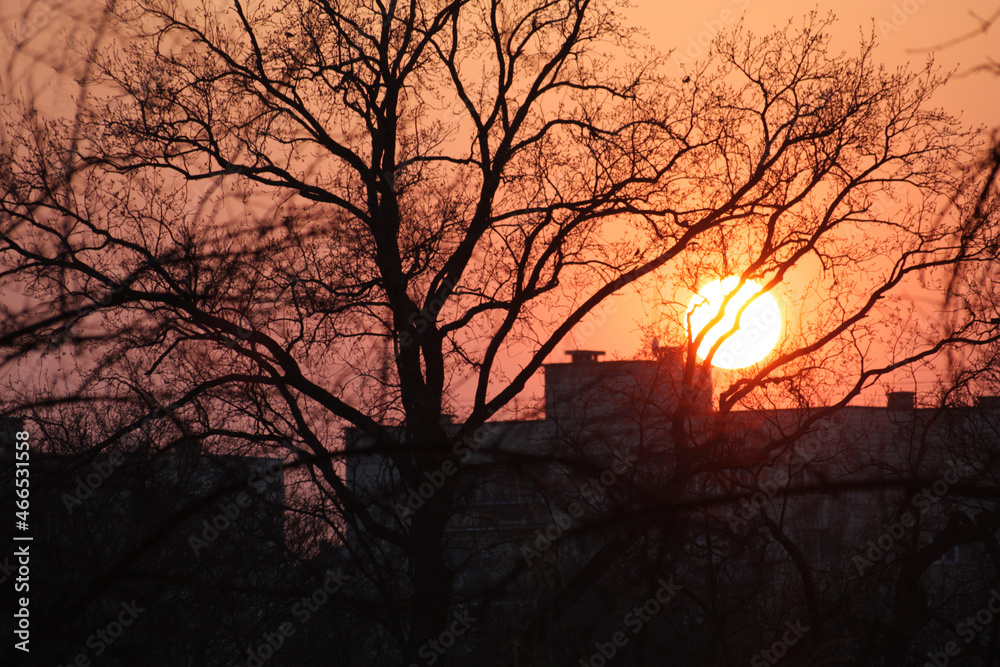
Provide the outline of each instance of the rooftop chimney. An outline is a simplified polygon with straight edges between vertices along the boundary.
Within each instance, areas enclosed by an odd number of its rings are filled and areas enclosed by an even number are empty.
[[[1000,396],[996,395],[983,395],[976,398],[976,405],[978,408],[990,410],[1000,410]]]
[[[605,351],[581,350],[570,350],[566,352],[571,358],[571,363],[598,362],[598,357],[605,355]]]
[[[190,457],[198,457],[201,453],[201,446],[198,439],[185,436],[181,436],[174,444],[174,451],[181,456]]]
[[[888,410],[912,410],[915,406],[915,392],[897,392],[888,392],[887,404]]]

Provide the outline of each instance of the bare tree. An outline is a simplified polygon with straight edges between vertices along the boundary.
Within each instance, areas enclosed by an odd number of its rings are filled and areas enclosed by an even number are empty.
[[[959,168],[977,150],[977,135],[929,103],[945,81],[930,64],[916,71],[887,71],[873,62],[871,38],[850,55],[830,51],[828,19],[813,14],[763,38],[738,30],[720,37],[709,59],[679,81],[661,74],[663,59],[622,22],[615,3],[590,0],[369,3],[297,0],[279,5],[237,2],[227,11],[135,0],[109,6],[109,33],[88,59],[87,102],[72,121],[48,121],[25,106],[6,108],[8,143],[0,159],[3,286],[23,290],[24,300],[8,305],[1,338],[8,368],[23,367],[56,348],[75,353],[80,369],[71,387],[25,391],[12,410],[76,401],[123,401],[146,408],[142,419],[166,419],[206,446],[273,452],[303,463],[329,530],[350,546],[368,580],[383,631],[406,663],[449,625],[455,575],[445,556],[445,530],[462,500],[461,475],[445,475],[441,485],[404,523],[390,507],[372,507],[345,483],[341,427],[355,427],[407,488],[466,461],[462,454],[487,420],[502,411],[583,316],[620,289],[674,268],[692,282],[732,273],[773,290],[811,260],[822,266],[814,287],[824,298],[774,355],[722,389],[714,428],[694,429],[695,392],[681,391],[668,419],[672,464],[656,502],[680,502],[700,472],[718,467],[727,446],[727,417],[734,407],[832,388],[832,407],[843,406],[876,378],[959,345],[995,338],[995,327],[976,313],[931,340],[910,340],[887,360],[875,359],[865,340],[894,323],[886,300],[919,276],[938,278],[989,242],[993,219],[938,215],[944,203],[968,210],[970,177]],[[637,533],[630,530],[608,542],[547,598],[523,636],[539,637],[586,592],[594,574],[631,557]],[[756,451],[758,465],[783,452],[822,415],[818,412]],[[682,385],[694,388],[713,358],[698,359],[700,336],[687,341]],[[461,422],[449,429],[441,416],[457,409]]]

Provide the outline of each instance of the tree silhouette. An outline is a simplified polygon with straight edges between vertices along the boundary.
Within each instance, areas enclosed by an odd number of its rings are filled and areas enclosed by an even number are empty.
[[[514,399],[577,323],[619,290],[670,271],[693,286],[731,273],[773,290],[812,262],[814,301],[775,354],[722,387],[718,411],[706,427],[697,388],[711,361],[694,355],[700,341],[680,334],[682,371],[663,437],[674,459],[658,483],[655,509],[685,502],[693,484],[733,442],[727,432],[734,406],[789,400],[812,406],[820,393],[830,405],[763,444],[743,466],[761,465],[785,452],[825,414],[846,404],[876,379],[960,345],[981,344],[997,338],[988,316],[971,310],[929,341],[907,331],[887,361],[865,342],[897,326],[889,298],[919,278],[945,283],[956,265],[991,251],[993,216],[975,207],[982,176],[959,169],[979,150],[977,135],[929,102],[946,80],[931,67],[889,73],[874,62],[870,37],[851,55],[830,50],[831,18],[812,14],[764,37],[738,29],[720,36],[707,60],[676,81],[661,72],[664,59],[623,22],[616,4],[597,0],[392,2],[297,0],[279,5],[237,2],[223,13],[167,1],[131,0],[109,6],[97,43],[82,56],[81,83],[87,97],[69,118],[53,119],[26,102],[6,106],[0,211],[4,294],[24,294],[6,305],[1,341],[12,376],[10,413],[80,402],[124,403],[136,412],[99,443],[105,448],[152,419],[208,450],[272,454],[298,463],[308,492],[296,497],[337,543],[349,545],[391,661],[421,662],[420,651],[449,627],[457,605],[455,567],[447,558],[448,526],[470,503],[465,471],[495,464],[503,443],[476,435]],[[545,638],[578,601],[596,593],[596,574],[628,565],[649,522],[612,534],[551,592],[514,637]],[[393,510],[398,494],[373,502],[344,480],[352,458],[378,454],[398,491],[442,479],[405,521]],[[59,352],[75,357],[73,381],[59,386],[19,384],[17,369],[42,368]],[[340,429],[355,428],[362,450],[345,448]],[[464,454],[485,442],[485,460]]]

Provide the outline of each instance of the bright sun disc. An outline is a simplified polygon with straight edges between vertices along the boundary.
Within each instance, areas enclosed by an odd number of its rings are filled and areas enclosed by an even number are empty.
[[[722,368],[733,369],[746,367],[764,359],[777,343],[781,333],[781,315],[777,304],[770,294],[764,293],[756,297],[740,315],[739,328],[720,345],[713,358],[712,365]],[[739,283],[739,277],[731,276],[721,280],[716,280],[704,285],[689,303],[687,314],[692,339],[696,337],[718,313],[726,294],[734,291]],[[746,281],[741,289],[727,304],[723,318],[707,332],[697,352],[699,358],[704,359],[718,339],[736,326],[736,317],[743,305],[761,291],[762,287],[751,281]]]

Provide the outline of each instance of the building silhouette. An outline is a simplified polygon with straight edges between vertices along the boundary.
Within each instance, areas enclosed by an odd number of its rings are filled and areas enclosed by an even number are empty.
[[[978,462],[995,460],[1000,449],[1000,400],[982,396],[975,406],[945,408],[917,407],[913,392],[891,392],[883,406],[847,406],[823,416],[820,410],[776,409],[734,411],[723,417],[712,408],[710,379],[693,375],[684,391],[682,355],[676,348],[660,348],[654,359],[600,361],[601,351],[571,350],[569,363],[546,364],[544,419],[489,422],[471,441],[477,445],[464,462],[446,549],[457,599],[477,600],[484,590],[494,592],[476,608],[491,629],[511,627],[551,607],[551,593],[566,587],[624,533],[657,524],[649,509],[662,512],[660,540],[644,537],[634,542],[648,546],[634,572],[602,571],[590,594],[564,610],[557,631],[566,644],[586,647],[577,660],[594,652],[588,638],[613,634],[621,620],[610,600],[648,599],[660,574],[683,582],[685,593],[673,602],[675,613],[650,620],[658,640],[621,648],[621,660],[657,665],[656,656],[669,649],[704,664],[749,661],[774,642],[766,630],[801,621],[822,628],[797,642],[798,665],[921,648],[924,659],[954,636],[944,619],[977,608],[1000,578],[990,562],[974,519],[961,531],[962,517],[988,517],[998,529],[995,497],[973,498],[957,491],[971,484]],[[404,484],[383,452],[355,429],[346,432],[347,483],[381,518],[405,526],[408,513],[434,492],[432,481],[415,486]],[[687,447],[705,448],[693,454],[678,451],[672,421],[682,397],[686,396]],[[461,656],[481,655],[490,642],[489,631],[473,631],[455,651]],[[682,496],[668,492],[681,458],[696,460]],[[694,640],[712,625],[738,648],[724,657],[717,642]],[[855,664],[924,664],[915,656],[903,662],[868,662]],[[548,656],[554,663],[574,659],[572,652]]]
[[[274,590],[282,584],[284,553],[284,485],[281,463],[267,458],[205,455],[191,446],[165,452],[110,451],[98,454],[64,455],[32,451],[30,469],[30,607],[33,621],[29,656],[10,650],[8,664],[43,665],[82,664],[121,665],[152,664],[146,661],[154,656],[158,665],[190,665],[190,656],[200,656],[204,664],[231,664],[245,648],[247,631],[257,626],[271,604]],[[12,506],[10,478],[2,480],[6,510]],[[4,519],[2,531],[8,544],[13,521]],[[11,471],[9,447],[4,453],[4,471]],[[24,428],[17,420],[8,420],[8,428]],[[4,596],[14,592],[5,584]]]
[[[1000,452],[1000,397],[983,396],[974,405],[942,409],[919,407],[914,393],[892,392],[882,406],[849,406],[833,411],[767,408],[722,414],[713,408],[710,377],[684,373],[683,356],[675,348],[658,348],[652,359],[602,361],[599,350],[572,350],[569,363],[546,364],[543,419],[493,421],[459,439],[460,424],[447,420],[452,456],[416,483],[404,483],[388,454],[393,443],[375,443],[354,428],[344,431],[344,482],[375,520],[405,532],[414,513],[452,476],[457,484],[445,542],[455,612],[475,619],[437,664],[509,665],[510,637],[539,637],[531,655],[548,664],[596,664],[610,637],[638,623],[643,632],[614,651],[621,664],[776,664],[779,647],[785,664],[923,664],[944,650],[964,617],[980,608],[999,584],[994,465]],[[395,665],[391,639],[379,623],[379,590],[370,573],[391,576],[400,611],[407,603],[405,553],[344,526],[345,537],[305,556],[289,530],[285,470],[275,458],[210,455],[182,442],[180,447],[69,455],[32,452],[32,661],[9,650],[7,664],[45,664],[158,665]],[[0,420],[4,535],[9,544],[13,523],[12,433],[22,427],[20,420]],[[990,665],[999,660],[997,628],[985,627],[951,664]],[[627,614],[669,589],[648,619]],[[15,608],[7,564],[0,604]],[[785,631],[796,641],[781,647]]]

